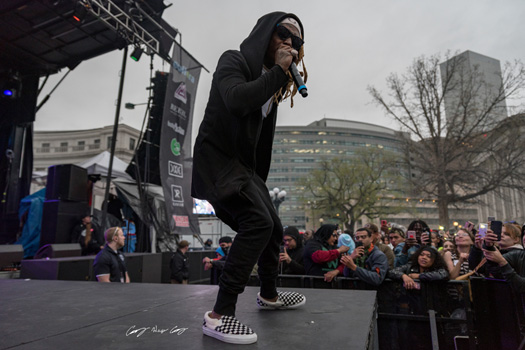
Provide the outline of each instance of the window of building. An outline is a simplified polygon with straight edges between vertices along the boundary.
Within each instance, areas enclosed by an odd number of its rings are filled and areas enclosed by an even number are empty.
[[[129,147],[130,150],[134,150],[135,148],[136,140],[134,138],[130,138]]]
[[[49,153],[50,151],[50,143],[42,143],[41,146],[40,152],[43,153]]]
[[[57,151],[60,152],[67,152],[68,148],[68,142],[60,142],[60,147],[58,147]]]
[[[112,140],[112,136],[108,136],[107,139],[107,147],[108,149],[111,148]]]
[[[83,151],[85,148],[85,141],[78,141],[76,146],[74,148],[75,151]]]

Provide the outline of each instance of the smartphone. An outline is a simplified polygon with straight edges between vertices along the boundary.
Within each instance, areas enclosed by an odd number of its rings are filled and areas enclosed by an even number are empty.
[[[282,245],[280,247],[280,253],[285,253],[285,247],[286,246]]]
[[[472,231],[473,227],[474,229],[474,224],[472,222],[468,221],[466,222],[464,227],[469,231]]]
[[[479,224],[479,228],[478,232],[482,239],[483,238],[484,238],[487,232],[487,225],[485,223],[481,223]]]
[[[502,226],[502,222],[500,221],[491,221],[490,226],[491,230],[498,236],[498,239],[496,240],[500,241],[501,239]]]
[[[410,230],[411,231],[407,231],[407,239],[413,238],[411,239],[416,239],[416,231]]]
[[[361,241],[357,241],[356,243],[355,241],[355,246],[356,248],[364,245],[363,244]]]

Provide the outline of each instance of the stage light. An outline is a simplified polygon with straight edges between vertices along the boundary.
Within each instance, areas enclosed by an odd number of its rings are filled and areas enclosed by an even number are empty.
[[[73,16],[74,20],[80,23],[82,23],[84,20],[87,14],[87,9],[85,5],[80,1],[76,3],[75,10],[74,9]]]
[[[16,73],[5,76],[0,79],[0,84],[1,88],[0,89],[2,98],[12,99],[16,99],[20,96],[21,86],[21,82],[19,77]]]
[[[134,50],[130,57],[135,61],[139,61],[141,56],[143,52],[143,51],[140,47],[136,46]]]

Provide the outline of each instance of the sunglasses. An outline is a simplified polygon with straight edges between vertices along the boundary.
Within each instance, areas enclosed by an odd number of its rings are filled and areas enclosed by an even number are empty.
[[[278,25],[276,29],[276,32],[279,38],[284,41],[285,40],[289,38],[293,39],[292,40],[292,46],[295,50],[299,51],[302,46],[304,42],[300,37],[296,36],[288,29],[284,26],[282,25]]]

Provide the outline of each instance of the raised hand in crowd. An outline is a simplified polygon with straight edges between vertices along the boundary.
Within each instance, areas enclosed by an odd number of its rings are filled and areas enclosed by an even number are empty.
[[[336,269],[331,271],[330,271],[324,274],[324,281],[327,282],[331,282],[334,278],[340,274],[340,271]]]
[[[356,247],[350,256],[353,260],[360,257],[364,255],[364,248],[363,246],[360,246]]]
[[[287,254],[286,247],[284,247],[284,251],[279,254],[279,262],[286,262],[288,264],[292,261],[291,257]]]
[[[427,232],[423,232],[421,235],[420,240],[421,238],[421,243],[422,245],[426,245],[430,243],[430,234]]]
[[[340,262],[353,271],[355,271],[357,267],[352,257],[354,254],[350,255],[346,255],[341,258]],[[357,248],[361,248],[363,247],[359,247]]]
[[[500,266],[504,266],[507,264],[507,260],[503,257],[501,253],[498,249],[492,250],[483,249],[484,254],[487,259],[496,263]]]
[[[337,249],[341,255],[342,254],[343,254],[349,251],[350,247],[349,249],[349,246],[344,245],[340,245],[342,246]]]

